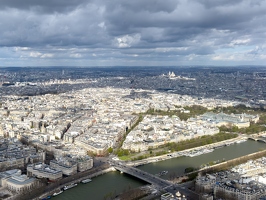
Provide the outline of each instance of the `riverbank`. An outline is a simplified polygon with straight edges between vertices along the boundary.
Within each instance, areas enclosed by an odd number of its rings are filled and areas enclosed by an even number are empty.
[[[60,191],[58,190],[62,190],[63,187],[69,185],[73,184],[77,184],[81,183],[82,180],[87,179],[91,179],[96,177],[107,173],[112,171],[116,171],[117,170],[113,167],[109,167],[109,168],[102,170],[92,174],[90,174],[81,178],[77,179],[74,180],[65,184],[63,184],[55,188],[54,189],[43,194],[39,197],[34,199],[34,200],[38,200],[43,199],[49,196],[52,196],[53,194],[54,193]]]
[[[169,159],[162,162],[140,166],[140,169],[155,175],[163,171],[163,170],[167,170],[168,174],[161,177],[168,180],[174,181],[174,178],[179,177],[183,175],[186,168],[189,167],[197,168],[204,163],[208,163],[215,160],[229,160],[233,159],[259,151],[266,148],[265,144],[261,142],[257,142],[252,140],[247,140],[249,141],[239,144],[235,144],[219,148],[212,152],[204,155],[192,157],[187,156],[183,156],[176,159]],[[86,199],[88,195],[95,195],[96,199],[103,199],[103,197],[116,196],[133,187],[129,187],[135,180],[128,176],[117,172],[111,172],[97,178],[93,179],[93,181],[86,186],[80,184],[78,188],[72,189],[64,193],[55,199],[73,199],[74,197],[78,197],[81,199]],[[124,177],[128,180],[120,182],[121,177]],[[110,181],[109,177],[116,177]],[[187,179],[187,177],[182,177],[183,179]],[[122,186],[125,189],[120,190]],[[99,192],[102,195],[98,195]],[[109,189],[112,188],[112,190]]]
[[[99,176],[115,170],[114,168],[109,165],[109,164],[104,162],[100,162],[100,165],[89,170],[83,171],[68,177],[63,178],[55,182],[42,182],[42,186],[37,187],[30,191],[25,192],[22,194],[11,194],[13,195],[8,198],[8,200],[23,200],[30,199],[34,200],[45,199],[50,199],[46,197],[50,196],[50,197],[56,192],[58,192],[64,188],[64,186],[77,183],[77,184],[81,182],[82,180]]]
[[[202,153],[198,153],[198,155],[211,152],[212,150],[223,147],[223,146],[227,146],[240,142],[244,141],[248,139],[247,136],[237,136],[239,137],[235,138],[219,142],[202,146],[175,152],[170,152],[167,154],[159,156],[152,157],[140,160],[126,162],[127,165],[136,167],[142,165],[156,162],[163,161],[169,159],[175,158],[183,156],[187,156],[192,155],[193,152],[200,152]],[[208,150],[210,151],[205,151]]]
[[[200,172],[207,173],[214,171],[217,171],[226,170],[240,164],[247,162],[249,160],[254,160],[259,158],[264,157],[266,156],[266,150],[264,150],[254,153],[243,156],[233,159],[223,162],[210,166],[205,167],[196,171],[190,173],[196,173]],[[186,175],[188,175],[187,173]]]
[[[48,196],[49,196],[55,192],[58,192],[59,189],[65,187],[63,186],[68,185],[72,183],[78,183],[82,180],[84,179],[96,177],[114,170],[106,161],[108,160],[106,158],[105,161],[101,161],[102,164],[97,167],[95,167],[87,172],[82,172],[72,176],[68,177],[65,178],[55,183],[51,183],[46,186],[43,191],[44,191],[44,195],[40,195],[41,191],[38,196],[40,198],[36,198],[34,199],[44,198]],[[234,144],[242,138],[247,137],[243,135],[241,135],[241,136],[234,139],[229,140],[216,143],[195,148],[182,151],[183,153],[187,151],[188,152],[197,149],[197,150],[204,149],[207,147],[211,148],[219,147],[220,145],[230,144]],[[176,157],[181,157],[181,155],[174,153],[178,153],[179,152],[174,152],[163,156],[159,156],[154,158],[148,158],[152,160],[150,161],[157,162],[169,159]],[[173,177],[175,173],[171,174],[171,170],[170,169],[168,175],[169,177]],[[186,158],[193,159],[188,156],[186,157],[182,156],[182,159]],[[148,163],[146,158],[145,163],[146,164],[150,163],[149,161]],[[164,167],[163,166],[163,170],[168,170]],[[222,157],[218,159],[222,160],[224,158]],[[158,170],[157,172],[154,172],[154,174],[158,174]],[[218,148],[215,152],[220,151]],[[184,168],[180,171],[184,172]],[[228,149],[227,145],[224,147]],[[210,161],[207,161],[203,163],[207,163]],[[131,164],[133,163],[129,163],[127,164]],[[198,157],[193,158],[194,159]],[[176,167],[175,170],[176,172]]]

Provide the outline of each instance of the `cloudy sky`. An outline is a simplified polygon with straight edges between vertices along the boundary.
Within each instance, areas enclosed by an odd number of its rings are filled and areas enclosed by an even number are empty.
[[[0,0],[0,66],[111,66],[115,65],[130,66],[174,66],[207,65],[226,66],[245,65],[266,65],[266,0]]]

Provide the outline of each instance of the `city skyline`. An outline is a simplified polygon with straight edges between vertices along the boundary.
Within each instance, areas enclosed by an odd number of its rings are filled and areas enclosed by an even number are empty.
[[[236,199],[257,199],[266,195],[265,188],[266,177],[265,172],[266,115],[265,68],[257,67],[164,67],[135,67],[14,67],[0,68],[0,120],[0,177],[1,189],[0,196],[13,199],[49,199],[53,196],[61,195],[57,198],[73,199],[73,195],[84,200],[91,196],[95,199],[112,199],[120,195],[135,199],[141,196],[148,199],[181,199],[198,199],[206,196],[212,199],[229,195]],[[204,178],[203,172],[211,175]],[[211,174],[212,170],[218,170],[216,174]],[[230,171],[219,171],[224,168]],[[87,188],[83,183],[89,183]],[[111,175],[112,181],[108,181]]]
[[[111,1],[96,0],[54,1],[40,1],[26,0],[22,2],[15,0],[1,1],[0,16],[0,26],[1,30],[0,37],[0,67],[17,66],[188,66],[192,65],[211,66],[264,65],[266,60],[265,28],[264,23],[266,16],[266,1],[243,0],[231,1],[218,1],[214,2],[209,0],[193,1],[188,0],[176,1],[172,0],[162,1],[139,1],[126,2],[121,0]]]

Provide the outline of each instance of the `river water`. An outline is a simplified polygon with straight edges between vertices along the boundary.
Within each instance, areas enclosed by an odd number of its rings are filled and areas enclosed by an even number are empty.
[[[209,163],[209,162],[221,160],[228,160],[242,156],[259,151],[261,149],[265,149],[266,145],[265,143],[248,140],[248,141],[241,143],[223,147],[215,150],[213,152],[193,157],[180,157],[149,164],[141,166],[139,168],[152,174],[157,174],[163,171],[167,171],[169,172],[165,175],[161,178],[168,178],[172,175],[181,175],[187,167],[198,167],[203,164]],[[75,199],[80,200],[102,200],[111,195],[118,194],[131,188],[135,188],[140,186],[145,185],[145,183],[135,178],[125,174],[121,174],[118,172],[109,172],[109,173],[93,178],[91,183],[84,184],[80,184],[76,187],[64,192],[52,199],[59,200],[71,200]]]
[[[55,197],[52,197],[52,199],[57,200],[98,200],[109,199],[110,195],[114,196],[118,194],[126,191],[133,188],[137,188],[138,187],[146,184],[146,183],[133,177],[126,174],[120,174],[120,172],[116,171],[114,171],[91,179],[93,181],[86,184],[78,184],[78,186],[70,189]]]

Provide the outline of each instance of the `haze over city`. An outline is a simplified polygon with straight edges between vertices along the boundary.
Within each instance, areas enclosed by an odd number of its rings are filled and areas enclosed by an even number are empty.
[[[192,1],[188,0],[167,0],[163,1],[157,0],[140,0],[130,1],[116,0],[112,1],[96,0],[48,0],[44,1],[26,0],[2,0],[0,8],[0,66],[4,67],[11,66],[200,66],[204,65],[215,66],[258,65],[264,65],[266,58],[265,43],[266,0],[221,0],[217,1],[207,0]]]

